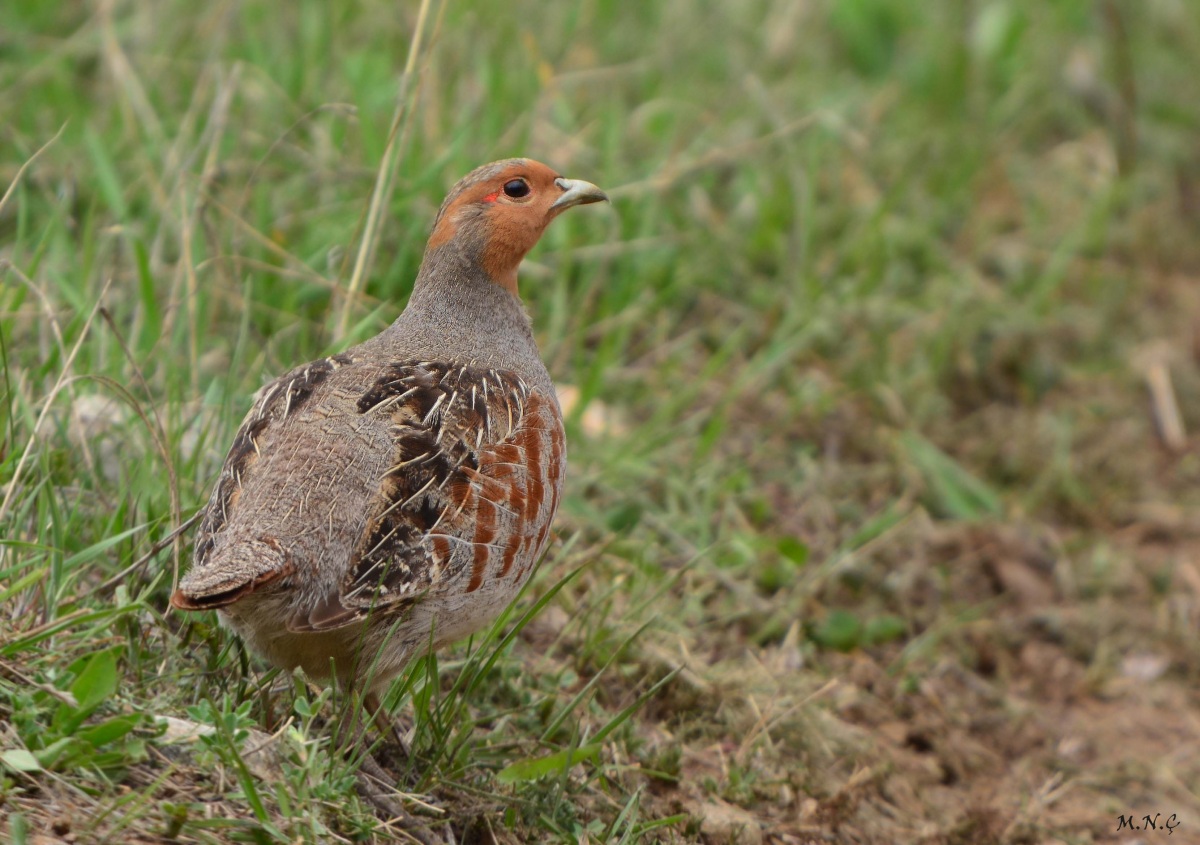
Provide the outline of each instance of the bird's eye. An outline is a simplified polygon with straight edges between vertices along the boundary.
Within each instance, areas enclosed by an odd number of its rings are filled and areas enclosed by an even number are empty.
[[[525,180],[521,179],[514,179],[506,183],[503,187],[504,194],[511,198],[519,198],[527,196],[530,192],[529,186]]]

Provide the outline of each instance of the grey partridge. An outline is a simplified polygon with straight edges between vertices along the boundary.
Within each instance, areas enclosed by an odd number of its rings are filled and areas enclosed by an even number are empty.
[[[253,651],[286,670],[299,666],[313,679],[333,679],[364,694],[370,707],[415,655],[465,637],[489,624],[511,602],[527,579],[546,544],[565,480],[566,447],[559,405],[517,292],[517,267],[554,218],[569,207],[608,199],[591,183],[561,177],[546,165],[527,159],[510,159],[478,167],[454,186],[440,208],[406,309],[383,333],[342,353],[302,365],[265,386],[236,435],[196,536],[194,565],[170,598],[174,608],[191,611],[215,610]]]

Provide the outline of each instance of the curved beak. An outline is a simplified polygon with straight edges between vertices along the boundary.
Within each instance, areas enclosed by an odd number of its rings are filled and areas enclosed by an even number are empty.
[[[577,205],[593,203],[608,200],[607,194],[597,186],[586,181],[569,179],[560,177],[555,180],[555,185],[565,192],[550,206],[551,210],[559,210],[569,208]]]

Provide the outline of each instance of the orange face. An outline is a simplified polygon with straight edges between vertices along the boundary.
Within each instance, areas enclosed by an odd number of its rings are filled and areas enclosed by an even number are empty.
[[[591,183],[563,178],[546,165],[527,159],[513,159],[479,168],[456,185],[440,213],[429,243],[429,249],[436,249],[454,240],[476,254],[481,265],[491,279],[516,294],[516,271],[523,257],[536,244],[548,224],[563,211],[573,206],[607,200],[605,193]]]

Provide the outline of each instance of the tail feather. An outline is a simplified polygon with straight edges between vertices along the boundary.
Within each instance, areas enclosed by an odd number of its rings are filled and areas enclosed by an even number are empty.
[[[202,565],[195,568],[182,579],[170,599],[171,606],[181,610],[198,611],[219,608],[233,603],[265,585],[289,574],[294,571],[287,552],[275,537],[258,537],[237,540],[225,544],[208,555]]]

